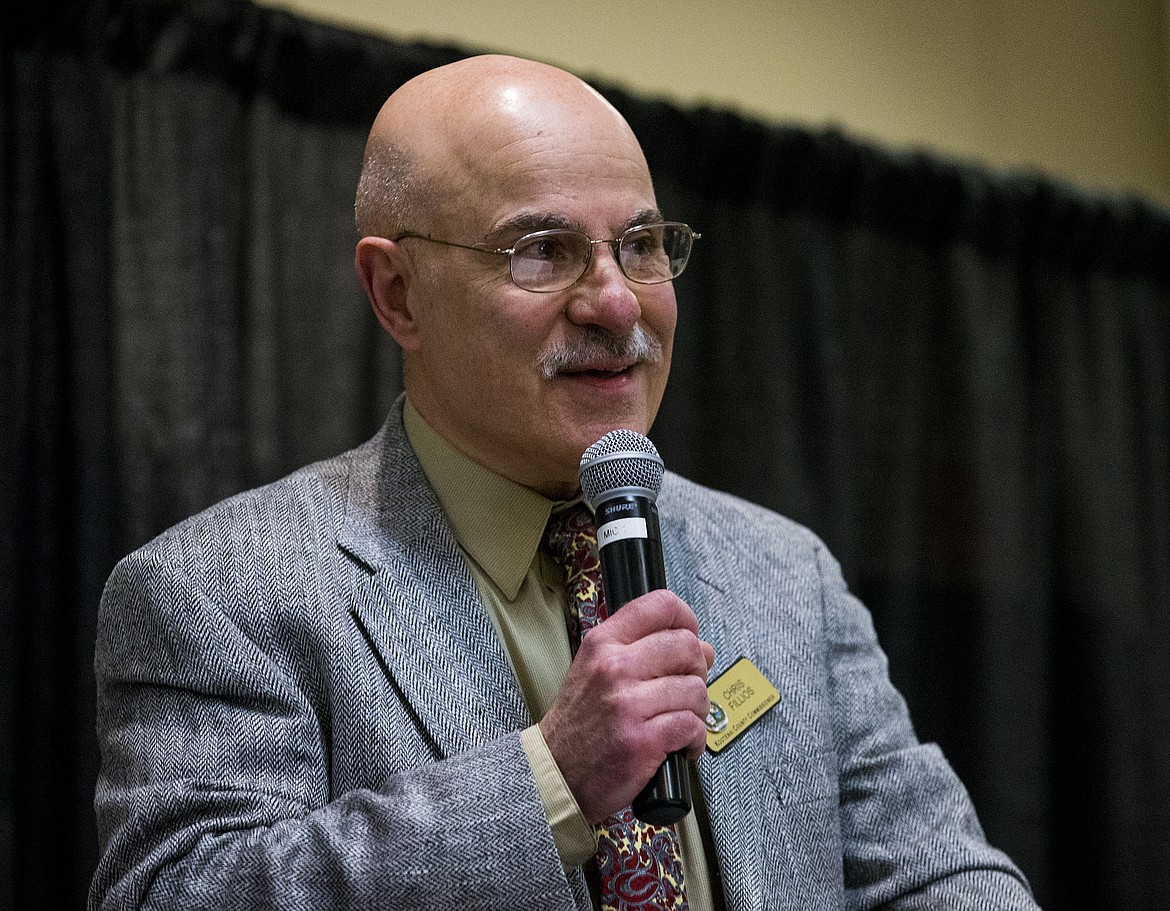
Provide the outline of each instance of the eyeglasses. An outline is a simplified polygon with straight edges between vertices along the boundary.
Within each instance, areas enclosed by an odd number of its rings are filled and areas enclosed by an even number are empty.
[[[569,229],[549,229],[523,235],[508,248],[494,248],[484,245],[465,245],[410,232],[404,233],[393,239],[416,238],[452,247],[508,257],[511,280],[520,288],[534,292],[553,292],[567,289],[577,282],[590,267],[594,245],[605,244],[611,247],[622,272],[629,281],[641,284],[655,284],[669,281],[679,276],[686,266],[694,240],[702,236],[683,223],[665,222],[631,227],[615,239],[595,240],[581,232]]]

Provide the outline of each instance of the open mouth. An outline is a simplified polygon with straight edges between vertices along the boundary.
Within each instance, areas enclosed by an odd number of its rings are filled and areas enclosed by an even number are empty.
[[[576,370],[566,371],[567,375],[601,379],[616,377],[628,372],[633,365],[611,368],[589,368]]]
[[[588,363],[567,367],[560,371],[561,375],[573,377],[595,379],[608,379],[618,377],[630,372],[638,362],[636,359],[622,359],[599,360]]]

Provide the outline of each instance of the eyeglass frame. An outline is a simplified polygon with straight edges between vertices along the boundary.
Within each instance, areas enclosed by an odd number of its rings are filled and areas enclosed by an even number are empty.
[[[629,276],[621,259],[620,250],[621,241],[632,233],[650,228],[680,227],[689,232],[691,244],[703,235],[685,223],[662,221],[631,226],[614,239],[593,239],[582,231],[570,228],[552,228],[527,233],[519,236],[509,248],[493,248],[486,244],[470,245],[453,242],[414,232],[403,232],[390,240],[395,242],[409,238],[420,239],[451,247],[495,255],[508,255],[509,278],[516,286],[531,293],[553,293],[571,288],[585,276],[592,262],[594,245],[608,244],[613,252],[615,261],[625,278],[637,284],[651,285],[669,282],[680,276],[689,262],[691,248],[687,252],[687,259],[677,273],[666,278],[653,281],[645,281]],[[572,234],[585,238],[589,244],[589,253],[579,274],[568,284],[558,288],[542,289],[526,288],[516,280],[513,270],[512,258],[522,242],[548,236]]]

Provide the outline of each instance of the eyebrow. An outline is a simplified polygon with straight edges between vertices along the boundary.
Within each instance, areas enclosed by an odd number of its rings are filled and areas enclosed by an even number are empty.
[[[582,222],[554,213],[523,212],[504,221],[485,236],[483,243],[487,245],[500,245],[503,238],[513,235],[517,237],[537,231],[557,229],[575,230],[588,235]],[[664,220],[660,211],[654,208],[639,211],[626,220],[617,234],[637,225],[660,223]]]
[[[660,211],[655,208],[641,210],[636,213],[627,220],[621,229],[623,231],[636,226],[661,223],[665,220]]]
[[[485,243],[494,243],[509,235],[519,236],[541,230],[562,229],[582,231],[583,227],[580,223],[553,213],[524,212],[505,220],[490,232],[485,238]]]

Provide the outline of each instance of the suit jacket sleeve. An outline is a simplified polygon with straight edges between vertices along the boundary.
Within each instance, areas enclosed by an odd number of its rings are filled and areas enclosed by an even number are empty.
[[[297,514],[296,497],[248,494],[187,522],[121,562],[108,582],[101,606],[97,647],[98,731],[103,755],[95,805],[103,853],[90,895],[90,909],[446,909],[579,908],[579,893],[560,863],[517,728],[501,725],[455,752],[440,747],[400,688],[342,596],[346,573],[370,575],[325,541],[331,531]],[[470,684],[464,712],[480,711]]]
[[[966,790],[937,745],[918,743],[903,699],[889,681],[885,655],[878,645],[869,612],[848,592],[836,562],[817,541],[817,556],[822,578],[830,714],[837,764],[846,905],[853,908],[934,909],[984,911],[1037,908],[1022,875],[1006,856],[988,845]]]

